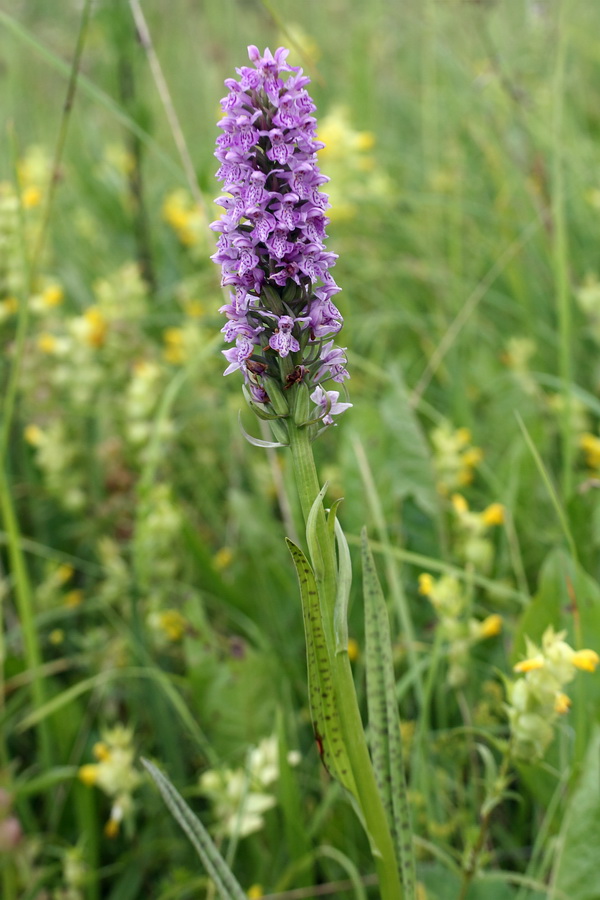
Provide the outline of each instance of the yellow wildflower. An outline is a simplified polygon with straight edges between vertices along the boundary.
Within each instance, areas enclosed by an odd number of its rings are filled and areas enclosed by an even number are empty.
[[[41,300],[43,305],[48,308],[53,308],[61,304],[64,298],[64,293],[62,287],[55,283],[49,285],[42,291]]]
[[[56,348],[57,344],[57,340],[55,336],[49,333],[42,333],[37,340],[37,346],[43,353],[52,354]]]
[[[213,560],[216,570],[222,571],[229,567],[233,560],[233,553],[230,547],[221,547],[216,553]]]
[[[468,512],[469,508],[467,500],[460,494],[456,493],[452,495],[451,500],[452,505],[455,511],[459,515]]]
[[[434,429],[430,435],[433,448],[435,470],[438,477],[438,491],[443,495],[448,496],[453,489],[466,486],[473,481],[474,471],[484,457],[481,448],[470,446],[472,438],[470,430],[465,427],[454,429],[450,423],[446,421]]]
[[[545,663],[544,657],[541,654],[522,661],[516,664],[513,668],[515,672],[522,673],[527,673],[544,667]]]
[[[105,827],[106,837],[114,837],[118,834],[121,820],[133,818],[134,808],[133,794],[142,780],[142,776],[134,767],[135,754],[132,731],[119,723],[114,728],[105,730],[102,735],[102,740],[94,745],[93,754],[99,762],[82,766],[79,770],[79,779],[89,787],[96,786],[113,800],[110,817]]]
[[[163,217],[176,233],[181,243],[188,247],[199,244],[206,229],[206,223],[203,212],[196,204],[191,196],[184,189],[178,189],[169,194],[165,199],[162,209]]]
[[[106,742],[102,741],[98,741],[91,750],[95,758],[101,762],[105,762],[110,758],[111,752],[109,747]]]
[[[42,192],[37,186],[31,185],[23,189],[22,198],[22,202],[24,209],[29,209],[39,205],[42,197]]]
[[[264,897],[264,892],[261,885],[257,884],[253,884],[248,890],[247,894],[248,900],[260,900],[260,898]]]
[[[83,596],[83,591],[80,589],[73,589],[65,594],[63,601],[65,606],[70,609],[75,608],[82,604]]]
[[[596,469],[600,468],[600,438],[590,433],[585,433],[581,435],[579,440],[580,446],[585,455],[587,465],[592,469]]]
[[[478,447],[471,447],[462,454],[460,458],[464,466],[471,468],[473,468],[480,464],[483,458],[483,451]]]
[[[574,679],[578,668],[592,672],[600,661],[598,654],[590,649],[576,651],[565,641],[566,631],[555,632],[553,626],[549,626],[542,635],[541,650],[527,637],[526,642],[527,659],[515,666],[515,671],[524,673],[524,677],[514,682],[508,689],[510,703],[507,709],[516,755],[522,758],[533,759],[542,755],[553,738],[555,722],[558,716],[567,713],[571,702],[563,692],[563,687]]]
[[[503,625],[501,616],[497,614],[493,614],[486,617],[480,624],[479,629],[480,637],[484,639],[496,636],[501,633]]]
[[[459,487],[467,487],[473,482],[474,478],[474,474],[471,468],[464,468],[458,472],[457,477],[457,482]]]
[[[600,656],[594,651],[590,649],[584,649],[577,651],[575,651],[571,659],[572,664],[578,669],[589,672],[594,672],[597,666],[600,662]]]
[[[99,348],[104,344],[108,327],[106,321],[98,308],[93,305],[86,310],[83,317],[87,326],[84,338],[87,343],[92,347]]]
[[[159,614],[158,621],[159,626],[163,631],[169,640],[175,642],[181,640],[185,633],[187,625],[187,621],[178,610],[170,609]]]
[[[116,838],[119,832],[120,826],[120,821],[114,818],[110,818],[106,823],[104,829],[104,835],[110,839]]]
[[[43,442],[44,434],[41,428],[35,424],[28,424],[24,430],[24,437],[27,443],[33,446],[39,446]]]
[[[567,695],[562,692],[556,693],[554,709],[557,714],[562,715],[567,713],[571,705],[571,699]]]
[[[79,779],[87,786],[93,786],[97,783],[99,766],[95,764],[85,764],[79,768],[78,775]]]
[[[419,587],[418,588],[420,594],[425,596],[429,596],[432,592],[434,585],[434,580],[431,574],[427,573],[420,573],[418,580]]]
[[[64,642],[65,635],[63,629],[58,628],[52,630],[49,635],[49,642],[55,646],[57,646]]]
[[[491,503],[482,513],[482,520],[484,525],[488,526],[502,525],[505,519],[504,508],[502,504],[498,503]]]
[[[163,333],[163,337],[166,346],[163,352],[164,359],[168,362],[174,364],[179,364],[185,362],[187,355],[185,344],[185,336],[183,330],[179,328],[172,327],[167,329]]]

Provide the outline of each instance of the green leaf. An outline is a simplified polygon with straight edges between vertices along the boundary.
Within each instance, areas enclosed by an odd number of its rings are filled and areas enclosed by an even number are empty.
[[[388,817],[402,878],[406,899],[416,896],[416,874],[409,803],[404,774],[400,725],[396,698],[391,637],[387,610],[365,529],[362,530],[362,544],[363,583],[365,610],[366,666],[370,740],[374,769],[377,782]]]
[[[168,808],[188,837],[198,854],[207,872],[213,881],[223,900],[247,900],[246,895],[217,849],[208,832],[183,799],[175,788],[159,769],[146,759],[141,759],[142,763],[155,782]]]
[[[560,892],[571,900],[597,900],[599,895],[598,882],[598,859],[600,844],[600,729],[596,729],[587,751],[580,780],[570,799],[568,808],[558,842],[558,857],[554,873],[553,886],[555,893],[550,892],[548,896],[560,896]]]
[[[324,631],[316,580],[310,565],[303,552],[287,537],[286,542],[292,556],[300,586],[306,640],[309,699],[314,732],[321,758],[327,770],[357,799],[358,794],[343,736],[335,687],[332,675],[332,667]]]

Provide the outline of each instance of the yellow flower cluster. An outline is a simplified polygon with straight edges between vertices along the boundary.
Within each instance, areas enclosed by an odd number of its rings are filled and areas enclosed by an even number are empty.
[[[320,120],[318,138],[326,146],[319,151],[319,160],[325,172],[332,180],[326,185],[331,204],[328,215],[333,221],[350,220],[356,216],[361,203],[372,199],[383,203],[391,194],[391,185],[388,176],[377,167],[371,152],[375,145],[375,135],[371,132],[354,130],[351,125],[347,109],[339,105]]]
[[[180,242],[188,248],[193,248],[199,245],[205,246],[207,242],[207,234],[208,224],[203,211],[194,201],[189,193],[184,189],[176,189],[167,195],[163,203],[162,212],[164,220],[168,223],[175,232]]]
[[[513,667],[515,671],[524,676],[509,686],[508,716],[511,728],[514,755],[520,758],[534,760],[542,756],[553,738],[554,724],[559,716],[567,713],[571,704],[570,698],[563,692],[563,687],[574,679],[577,670],[594,672],[600,660],[596,652],[589,649],[576,651],[564,640],[566,631],[556,632],[550,625],[543,634],[541,648],[527,639],[527,657]]]
[[[468,675],[469,650],[475,643],[498,635],[502,629],[502,618],[496,614],[491,614],[481,621],[469,615],[467,598],[462,585],[453,575],[444,574],[437,580],[430,573],[422,573],[419,577],[419,593],[428,598],[435,610],[438,617],[438,635],[447,646],[447,653],[449,662],[448,683],[452,688],[458,688],[466,682]]]
[[[473,481],[475,469],[480,463],[483,457],[482,449],[472,445],[472,438],[470,430],[464,427],[454,429],[449,422],[445,422],[431,431],[430,437],[433,447],[433,459],[437,480],[437,487],[440,494],[446,496],[453,490],[467,486]]]
[[[27,280],[23,263],[22,246],[30,243],[38,222],[44,192],[49,182],[51,165],[49,157],[43,149],[37,146],[30,148],[17,165],[18,185],[5,181],[0,183],[0,324],[17,312],[19,298],[23,296]]]
[[[79,779],[88,786],[96,786],[113,800],[109,819],[105,826],[105,834],[112,839],[118,834],[122,820],[132,820],[134,808],[133,794],[142,780],[142,776],[134,766],[135,752],[133,746],[133,731],[121,725],[104,732],[101,741],[94,745],[93,754],[98,762],[82,766],[79,770]]]
[[[502,525],[505,520],[505,510],[503,505],[496,502],[491,504],[479,513],[471,510],[466,499],[460,494],[455,493],[451,498],[451,503],[454,514],[458,540],[457,549],[463,560],[483,572],[489,571],[493,560],[494,552],[494,544],[485,536],[491,527]]]

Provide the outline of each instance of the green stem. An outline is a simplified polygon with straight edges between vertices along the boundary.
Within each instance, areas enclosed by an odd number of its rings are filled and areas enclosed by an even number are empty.
[[[14,583],[14,590],[17,610],[22,632],[26,667],[32,675],[31,689],[34,708],[39,709],[45,704],[46,694],[42,671],[42,656],[36,626],[32,593],[20,540],[20,533],[8,482],[4,468],[0,464],[0,509],[7,537],[8,554]],[[51,742],[48,720],[44,718],[39,722],[38,729],[41,763],[44,769],[50,768],[52,763]]]
[[[466,900],[469,888],[476,875],[480,858],[487,838],[491,819],[493,813],[505,794],[509,767],[512,760],[512,745],[509,743],[503,756],[492,797],[488,797],[485,810],[482,815],[478,834],[472,849],[466,857],[463,868],[461,889],[458,900]]]
[[[339,712],[345,745],[356,785],[359,803],[368,835],[373,849],[382,900],[399,900],[403,897],[394,846],[385,811],[377,785],[368,749],[347,651],[336,653],[333,635],[333,620],[337,584],[335,547],[322,505],[317,514],[316,532],[323,561],[323,573],[318,585],[326,637],[329,644],[332,674],[339,705]],[[305,522],[320,491],[320,486],[307,427],[299,427],[288,421],[290,446],[297,489]]]
[[[12,860],[10,854],[4,854],[4,859],[1,870],[2,872],[2,880],[3,892],[2,897],[6,900],[14,900],[18,897],[17,888],[16,871]]]

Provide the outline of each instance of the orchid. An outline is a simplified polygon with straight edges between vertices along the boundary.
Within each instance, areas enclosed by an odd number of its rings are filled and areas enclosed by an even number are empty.
[[[328,179],[317,166],[317,151],[323,147],[316,134],[315,106],[306,89],[309,81],[300,68],[287,64],[287,49],[260,52],[252,45],[248,53],[253,66],[238,68],[239,80],[227,79],[228,95],[220,102],[224,113],[215,154],[220,163],[217,175],[225,193],[216,200],[224,215],[210,226],[219,236],[213,260],[222,266],[222,284],[230,290],[229,302],[220,308],[228,320],[222,330],[226,341],[236,346],[222,351],[228,363],[224,375],[240,370],[256,412],[268,419],[276,411],[270,404],[272,392],[305,383],[318,410],[307,412],[306,421],[322,418],[322,425],[334,425],[334,417],[349,408],[351,403],[324,402],[321,384],[331,379],[342,383],[347,377],[345,349],[335,347],[332,338],[342,327],[342,316],[331,299],[340,289],[331,274],[337,255],[325,249],[328,197],[321,189]],[[289,394],[288,413],[294,410],[299,390]]]

